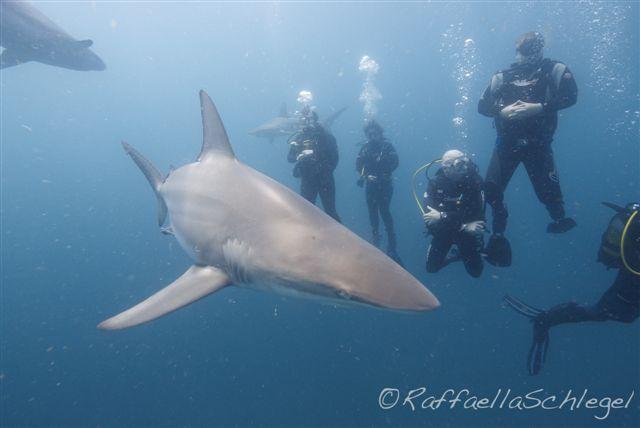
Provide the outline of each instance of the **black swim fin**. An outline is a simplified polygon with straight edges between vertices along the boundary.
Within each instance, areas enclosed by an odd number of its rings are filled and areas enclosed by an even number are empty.
[[[536,308],[525,303],[518,299],[506,294],[502,300],[514,310],[532,320],[533,324],[533,338],[527,360],[527,368],[530,375],[535,375],[539,373],[545,361],[549,343],[549,328],[546,319],[546,311]]]
[[[533,335],[533,340],[529,352],[527,362],[528,371],[530,375],[537,375],[540,371],[545,361],[549,344],[549,330],[543,322],[539,322],[534,320]]]
[[[516,311],[525,316],[532,319],[536,317],[545,311],[542,310],[529,305],[518,299],[507,294],[503,297],[503,301],[509,306]]]
[[[494,266],[501,267],[509,267],[512,263],[512,252],[510,244],[505,236],[493,234],[489,239],[488,243],[484,251],[485,257],[487,262]]]

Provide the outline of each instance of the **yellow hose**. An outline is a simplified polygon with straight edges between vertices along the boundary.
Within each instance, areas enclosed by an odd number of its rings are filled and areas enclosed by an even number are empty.
[[[441,159],[437,159],[426,164],[418,168],[414,173],[412,177],[412,189],[413,195],[419,210],[423,215],[426,213],[421,203],[416,191],[415,184],[415,180],[418,174],[423,171],[431,167],[435,163],[439,163],[443,161]]]
[[[634,211],[627,222],[624,228],[621,236],[620,247],[621,247],[620,252],[621,258],[625,267],[631,272],[636,275],[640,275],[640,272],[635,270],[627,263],[624,252],[624,244],[628,229],[635,216],[638,214],[638,211]]]

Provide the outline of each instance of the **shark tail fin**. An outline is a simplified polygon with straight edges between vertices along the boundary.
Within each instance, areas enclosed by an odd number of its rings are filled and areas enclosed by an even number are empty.
[[[343,107],[330,115],[324,120],[323,125],[327,128],[331,128],[331,127],[333,123],[347,108],[348,107]]]
[[[130,145],[125,142],[121,142],[125,151],[133,160],[140,169],[153,189],[158,201],[158,225],[162,226],[166,220],[167,212],[167,207],[162,197],[159,192],[161,186],[164,182],[164,178],[160,171],[147,159]]]
[[[5,49],[0,55],[0,69],[2,69],[19,65],[23,63],[29,62],[29,60],[24,58],[20,58],[14,50],[10,49]]]

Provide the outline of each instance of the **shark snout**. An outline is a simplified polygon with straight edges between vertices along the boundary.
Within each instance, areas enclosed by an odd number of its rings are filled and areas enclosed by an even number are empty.
[[[429,311],[437,308],[441,305],[438,300],[424,285],[398,264],[377,250],[371,250],[368,258],[362,257],[356,261],[352,260],[349,266],[344,265],[344,269],[337,269],[333,271],[343,273],[335,277],[332,286],[340,298],[366,304],[377,307],[402,311]]]

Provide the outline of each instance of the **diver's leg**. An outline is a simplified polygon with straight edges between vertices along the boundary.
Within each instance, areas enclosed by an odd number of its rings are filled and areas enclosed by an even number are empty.
[[[538,146],[530,147],[524,160],[524,164],[538,199],[547,207],[550,217],[555,221],[548,226],[548,231],[554,233],[562,233],[567,231],[575,226],[575,221],[565,217],[564,203],[557,170],[555,165],[553,153],[550,142],[545,142]]]
[[[329,172],[323,174],[320,185],[319,190],[320,197],[323,205],[324,211],[330,216],[340,223],[341,221],[336,209],[335,198],[335,183],[333,173]]]
[[[437,272],[445,266],[446,266],[446,258],[453,243],[453,234],[449,232],[442,232],[433,235],[431,242],[427,251],[426,269],[428,273],[433,273]]]
[[[640,316],[640,279],[625,270],[621,270],[612,286],[605,292],[596,305],[590,306],[582,305],[572,302],[559,304],[546,311],[539,310],[509,296],[505,296],[505,302],[517,311],[533,320],[533,340],[527,361],[530,374],[535,375],[541,370],[546,356],[549,342],[549,329],[560,324],[577,323],[591,321],[604,321],[608,320],[629,323],[634,321]]]
[[[383,184],[381,189],[380,202],[379,206],[381,215],[384,223],[388,238],[387,249],[387,255],[390,257],[400,265],[404,266],[402,261],[397,252],[397,246],[396,235],[392,216],[390,212],[390,205],[393,194],[393,185],[390,180],[389,182]]]
[[[302,197],[303,197],[313,204],[315,204],[317,198],[319,186],[318,181],[319,181],[317,176],[304,176],[304,174],[301,178],[300,193]]]
[[[483,269],[483,263],[481,253],[481,251],[484,245],[482,233],[476,233],[458,232],[458,246],[460,249],[460,254],[467,273],[471,276],[475,278],[479,277],[482,273]]]
[[[390,204],[393,193],[393,187],[391,183],[383,183],[380,185],[379,196],[379,206],[380,214],[384,223],[388,238],[387,253],[395,253],[397,244],[392,215],[390,212]]]
[[[367,182],[365,193],[366,193],[366,199],[369,216],[370,223],[372,231],[372,242],[376,247],[380,247],[379,221],[378,208],[378,203],[379,193],[378,188]]]
[[[493,233],[497,233],[501,234],[505,232],[507,222],[508,214],[507,208],[504,202],[504,192],[508,184],[521,160],[519,152],[510,148],[511,145],[499,139],[494,149],[487,172],[485,180],[485,194],[487,202],[492,207],[493,225]]]

